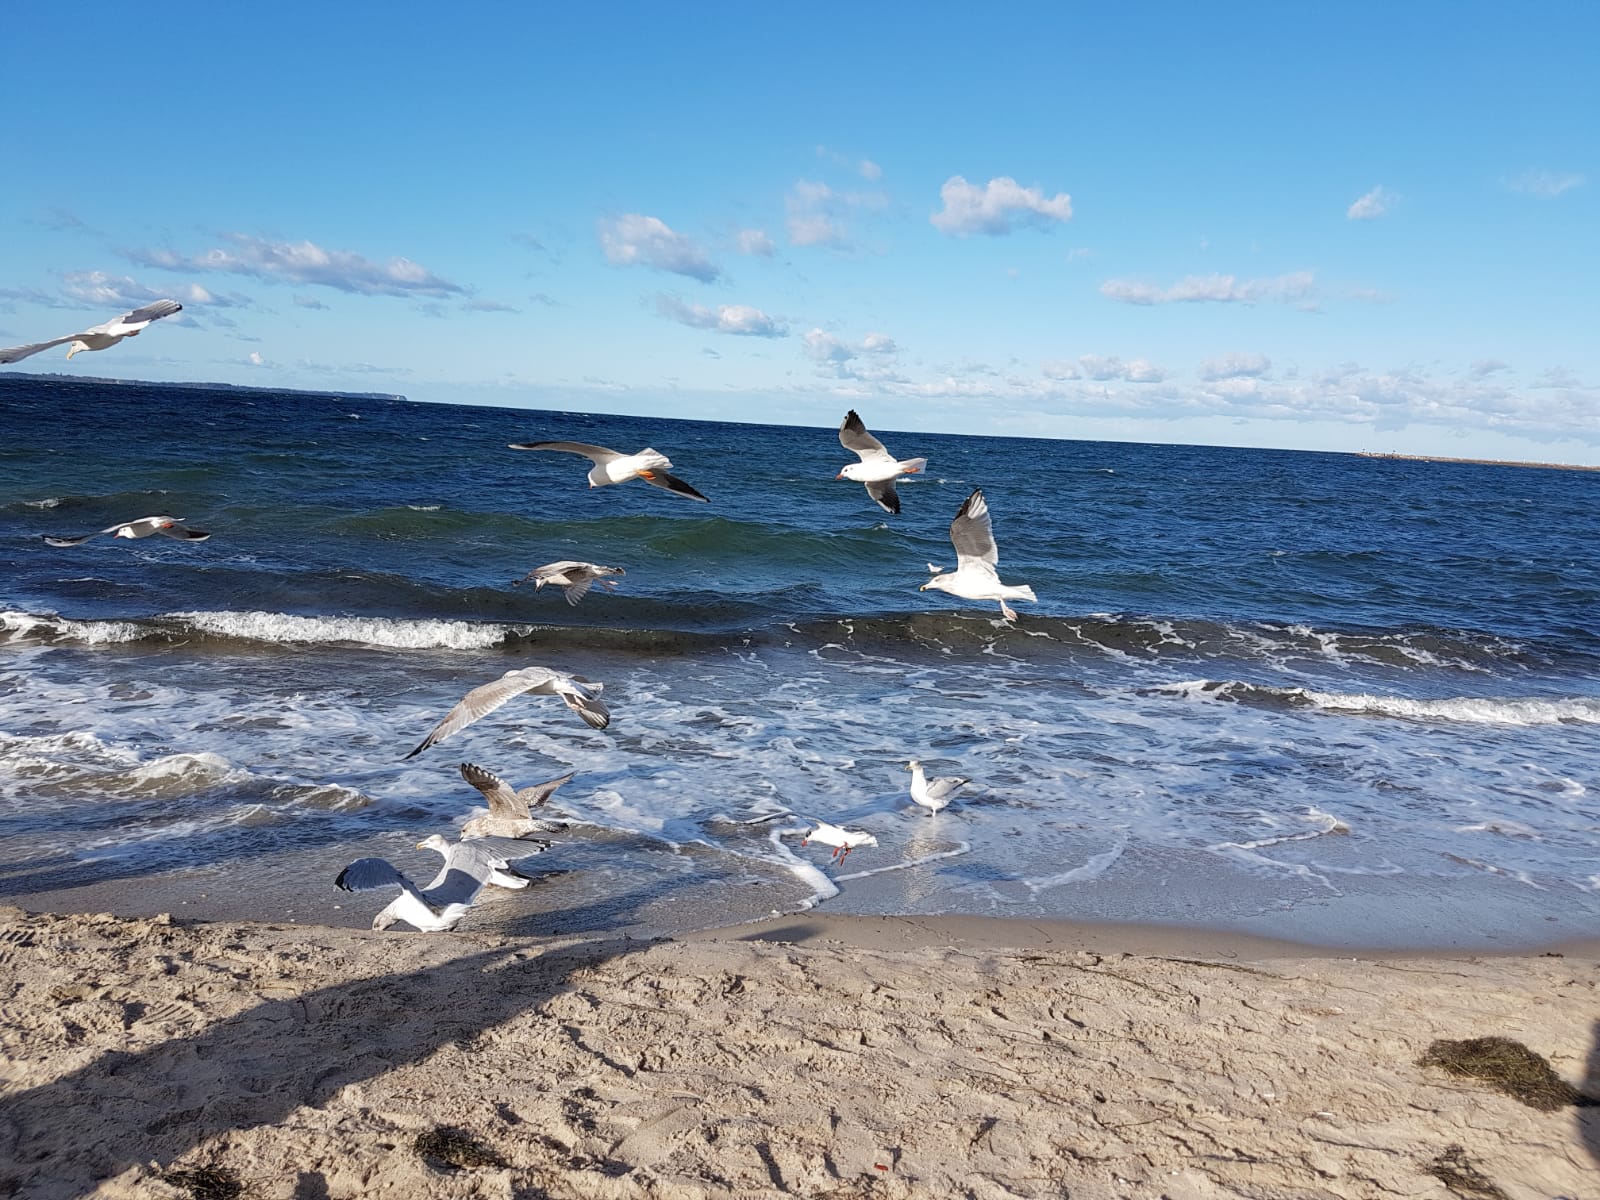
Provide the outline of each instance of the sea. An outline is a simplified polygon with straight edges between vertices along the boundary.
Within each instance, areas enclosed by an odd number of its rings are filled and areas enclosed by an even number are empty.
[[[548,814],[564,823],[524,891],[488,894],[462,927],[562,935],[602,929],[663,933],[812,911],[1138,922],[1265,934],[1333,946],[1527,947],[1600,934],[1600,476],[1593,472],[1254,449],[959,436],[878,428],[866,399],[860,416],[898,457],[926,456],[928,470],[899,483],[903,512],[891,517],[836,473],[850,460],[832,429],[739,423],[428,403],[381,397],[160,385],[16,374],[0,375],[0,903],[365,925],[388,897],[333,886],[344,862],[379,855],[425,884],[440,861],[415,843],[456,828],[483,804],[458,771],[469,760],[521,787],[573,771]],[[468,689],[536,664],[601,681],[614,720],[598,732],[552,697],[521,697],[415,758],[405,757]],[[1009,625],[994,604],[920,591],[931,566],[954,567],[949,521],[976,487],[991,508],[1003,579],[1035,589]],[[507,448],[543,439],[662,451],[708,505],[635,482],[592,490],[584,458]],[[516,580],[562,558],[624,567],[615,593],[595,587],[579,604]],[[99,538],[65,549],[45,542],[160,513],[212,533],[207,541]],[[971,782],[935,816],[909,800],[909,759]],[[820,820],[875,835],[841,862],[805,835]]]

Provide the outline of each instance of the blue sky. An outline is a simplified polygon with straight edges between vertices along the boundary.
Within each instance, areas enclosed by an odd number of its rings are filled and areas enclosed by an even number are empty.
[[[72,333],[160,295],[181,300],[186,311],[107,351],[65,360],[63,347],[4,369],[407,394],[411,399],[829,425],[854,406],[874,428],[1423,453],[1600,463],[1600,70],[1600,4],[1108,5],[743,6],[281,3],[271,7],[177,1],[141,9],[14,0],[0,54],[0,162],[0,345]]]

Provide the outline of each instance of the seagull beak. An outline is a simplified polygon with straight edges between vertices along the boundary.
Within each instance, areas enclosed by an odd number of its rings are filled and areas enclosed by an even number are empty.
[[[420,841],[415,844],[415,848],[420,850],[426,848],[425,842]]]
[[[924,584],[919,587],[919,592],[924,592],[928,590],[929,584]]]
[[[835,475],[835,480],[840,480],[844,479],[842,472]]]

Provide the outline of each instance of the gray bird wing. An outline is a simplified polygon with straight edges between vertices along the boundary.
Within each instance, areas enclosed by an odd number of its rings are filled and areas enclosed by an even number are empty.
[[[527,818],[526,806],[521,803],[517,792],[501,778],[474,763],[464,762],[459,767],[463,779],[480,792],[488,803],[491,816],[501,818]]]
[[[559,788],[572,780],[575,773],[570,772],[558,778],[521,789],[516,794],[516,799],[524,808],[526,813],[535,808],[542,807]]]
[[[0,349],[0,365],[17,362],[54,347],[69,343],[80,338],[83,334],[72,334],[43,342]]]
[[[182,312],[184,306],[177,301],[166,301],[153,301],[140,309],[136,309],[98,327],[101,333],[122,333],[132,326],[141,330],[151,322],[157,322],[163,317],[170,317],[176,312]]]
[[[371,890],[393,886],[409,893],[424,904],[428,903],[416,886],[388,861],[380,858],[362,858],[352,862],[340,872],[335,881],[336,886],[343,890],[354,892]]]
[[[869,497],[887,512],[898,515],[901,511],[901,504],[892,480],[881,482],[869,482],[864,485]]]
[[[581,573],[570,583],[563,587],[563,593],[568,604],[575,606],[591,588],[595,580],[595,576],[586,570]]]
[[[971,781],[965,778],[953,777],[942,777],[927,781],[927,792],[930,798],[936,801],[944,799],[952,795]]]
[[[970,560],[986,563],[992,567],[998,564],[998,549],[993,536],[991,517],[981,489],[976,489],[965,501],[949,527],[950,537],[958,558],[958,569]]]
[[[518,695],[528,691],[542,691],[547,694],[554,690],[549,686],[556,673],[542,667],[530,667],[508,672],[499,679],[471,690],[451,710],[446,716],[406,758],[412,757],[484,716],[496,710]]]
[[[844,448],[856,454],[864,461],[876,457],[890,458],[886,448],[879,440],[869,433],[855,411],[850,410],[841,424],[839,432],[839,440]]]
[[[564,441],[542,441],[532,443],[508,444],[509,448],[521,450],[538,450],[563,452],[581,455],[590,459],[598,465],[626,456],[616,451],[594,445]]]
[[[185,527],[181,525],[173,525],[171,526],[158,528],[155,532],[167,537],[179,540],[194,541],[206,540],[211,536],[210,532]]]
[[[699,492],[685,481],[662,470],[653,468],[639,472],[639,477],[652,485],[701,502],[708,502],[708,498]]]
[[[608,708],[598,697],[604,685],[572,676],[552,677],[547,683],[533,689],[557,695],[590,726],[596,729],[605,729],[611,720]]]

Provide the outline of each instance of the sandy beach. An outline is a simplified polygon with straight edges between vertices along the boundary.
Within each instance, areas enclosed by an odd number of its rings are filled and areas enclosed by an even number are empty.
[[[0,1048],[4,1055],[0,1196],[59,1197],[712,1197],[1547,1197],[1600,1196],[1600,1109],[1559,1103],[1547,1112],[1420,1060],[1437,1039],[1509,1038],[1544,1056],[1564,1084],[1600,1093],[1600,945],[1496,956],[1340,955],[1229,934],[1061,923],[801,915],[670,939],[378,934],[334,927],[37,913],[0,909]]]

